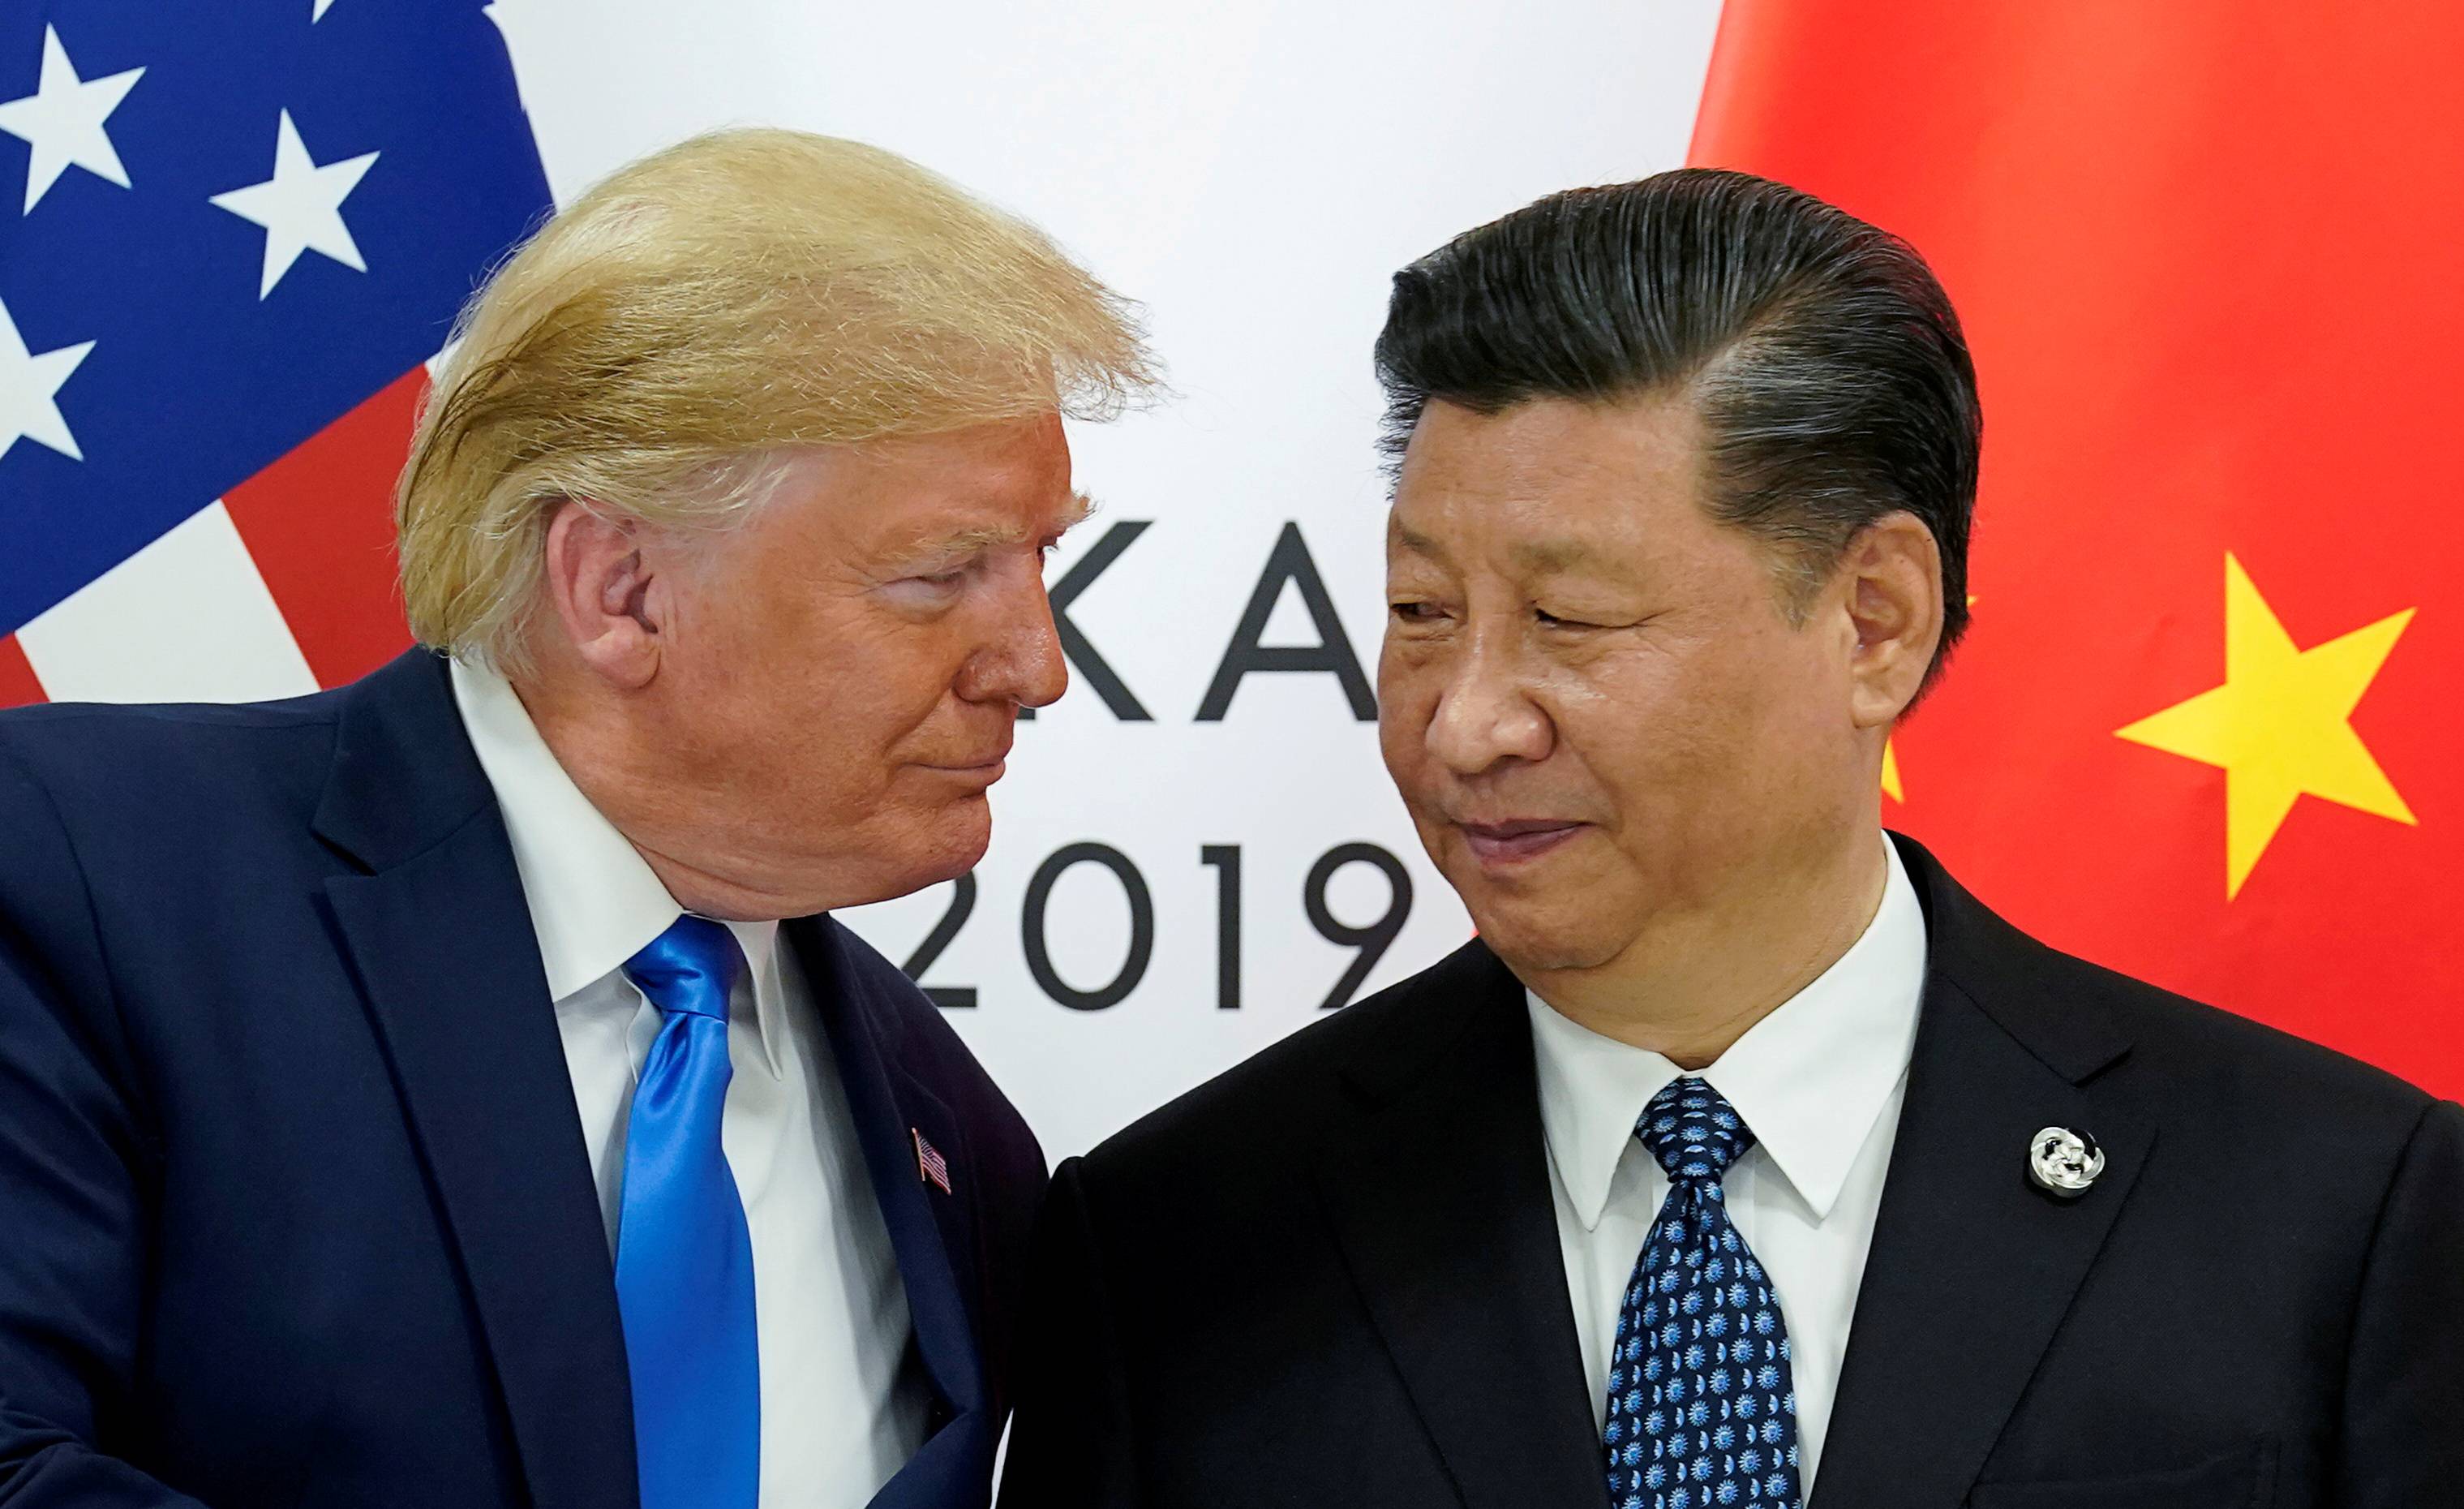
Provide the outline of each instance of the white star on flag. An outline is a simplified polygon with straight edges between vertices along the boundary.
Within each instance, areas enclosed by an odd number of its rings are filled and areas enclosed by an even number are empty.
[[[78,461],[84,458],[55,400],[57,392],[95,346],[93,340],[38,355],[31,354],[5,302],[0,302],[0,459],[4,459],[19,438],[31,439]]]
[[[312,16],[312,25],[320,20],[330,8],[335,0],[313,0]]]
[[[28,214],[71,166],[81,167],[121,188],[132,187],[104,124],[145,70],[142,67],[94,80],[80,80],[55,28],[47,25],[37,90],[33,95],[0,103],[0,128],[29,143],[31,149],[23,212]]]
[[[274,176],[266,182],[211,196],[211,203],[264,228],[266,234],[259,299],[266,299],[304,251],[314,250],[363,274],[367,268],[341,213],[341,204],[381,154],[377,152],[320,166],[312,161],[286,108],[279,115]]]

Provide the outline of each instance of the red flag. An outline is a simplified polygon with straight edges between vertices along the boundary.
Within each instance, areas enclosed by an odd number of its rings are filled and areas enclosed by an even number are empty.
[[[1926,840],[1992,905],[2050,943],[2379,1062],[2445,1095],[2464,1094],[2464,948],[2456,917],[2464,854],[2464,488],[2452,449],[2464,431],[2464,10],[2448,0],[2399,0],[2363,10],[2232,0],[2046,5],[1727,0],[1691,157],[1781,178],[1907,237],[1928,257],[1962,312],[1977,365],[1987,433],[1971,581],[1976,626],[1942,690],[1897,736],[1885,820]]]
[[[391,501],[394,481],[405,464],[429,377],[421,366],[388,385],[237,488],[225,500],[233,521],[320,686],[338,686],[375,669],[410,645],[399,593]]]

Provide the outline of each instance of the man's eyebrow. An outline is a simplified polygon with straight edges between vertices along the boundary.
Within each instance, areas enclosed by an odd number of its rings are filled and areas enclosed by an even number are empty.
[[[942,556],[960,556],[986,549],[1015,546],[1029,542],[1031,532],[1015,524],[994,524],[970,527],[946,533],[930,533],[916,536],[901,554]],[[1055,521],[1051,533],[1057,536],[1084,521],[1094,511],[1094,503],[1083,493],[1074,493]]]
[[[1067,504],[1057,519],[1053,533],[1057,536],[1082,524],[1097,510],[1097,503],[1084,491],[1073,491]]]
[[[1449,557],[1438,542],[1414,530],[1397,520],[1391,520],[1391,525],[1396,543],[1403,549],[1428,558],[1442,565],[1449,563]]]
[[[1539,573],[1565,571],[1595,563],[1596,553],[1584,542],[1564,538],[1516,543],[1507,551],[1518,566]],[[1429,538],[1397,521],[1392,526],[1397,544],[1404,549],[1444,565],[1449,563],[1448,554],[1436,540]]]
[[[1588,544],[1576,540],[1560,538],[1518,543],[1509,548],[1509,555],[1518,565],[1528,569],[1543,573],[1567,571],[1592,563],[1595,554]]]

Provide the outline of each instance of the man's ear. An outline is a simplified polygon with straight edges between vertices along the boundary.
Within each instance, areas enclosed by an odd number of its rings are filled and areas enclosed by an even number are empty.
[[[1945,621],[1939,545],[1928,528],[1910,512],[1890,513],[1862,529],[1850,543],[1837,570],[1846,587],[1846,608],[1857,637],[1850,667],[1852,719],[1858,727],[1887,727],[1915,699],[1940,642]]]
[[[576,499],[558,503],[548,525],[545,547],[545,588],[559,626],[580,660],[620,690],[637,690],[648,683],[657,670],[663,641],[650,601],[650,573],[645,563],[637,525],[633,521],[608,518]]]

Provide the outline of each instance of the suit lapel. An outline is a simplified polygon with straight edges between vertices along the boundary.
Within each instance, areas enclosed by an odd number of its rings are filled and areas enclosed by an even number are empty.
[[[469,1288],[530,1493],[537,1509],[600,1509],[635,1503],[629,1385],[605,1236],[535,938],[504,829],[454,711],[442,662],[416,651],[356,687],[345,709],[317,832],[370,872],[333,877],[325,888]]]
[[[966,1148],[957,1122],[937,1097],[899,1061],[896,1010],[849,957],[839,923],[825,916],[792,921],[783,925],[806,971],[846,1093],[873,1191],[885,1221],[911,1312],[917,1346],[936,1395],[935,1432],[872,1501],[877,1509],[985,1502],[997,1427],[991,1417],[973,1298],[979,1268]],[[915,1140],[919,1133],[946,1162],[953,1193],[926,1183]]]
[[[2088,1083],[2128,1051],[2117,1026],[2083,1004],[2046,999],[2028,965],[2042,948],[1998,921],[1956,886],[1921,849],[1903,843],[1910,873],[1927,902],[1930,943],[1928,979],[1900,1125],[1811,1509],[1951,1509],[1963,1502],[2103,1243],[2154,1143],[2154,1121],[2119,1091]],[[2084,1195],[2065,1202],[2033,1186],[2025,1161],[2033,1133],[2059,1125],[2093,1134],[2108,1158],[2103,1175]]]
[[[1529,1024],[1519,984],[1477,943],[1441,965],[1421,988],[1431,998],[1406,1017],[1417,1041],[1442,1044],[1423,1055],[1364,1054],[1349,1076],[1354,1099],[1331,1121],[1316,1165],[1322,1199],[1365,1304],[1468,1509],[1519,1509],[1531,1504],[1606,1504],[1605,1482],[1552,1210]],[[1457,1020],[1443,1029],[1421,1014],[1441,1012]]]
[[[975,1197],[979,1191],[964,1128],[935,1093],[899,1060],[889,1063],[892,1101],[912,1138],[905,1148],[907,1174],[913,1179],[928,1212],[963,1310],[970,1363],[980,1360],[976,1339],[982,1334],[981,1298],[983,1293]],[[917,1135],[945,1160],[952,1187],[946,1192],[927,1182],[912,1136]]]

